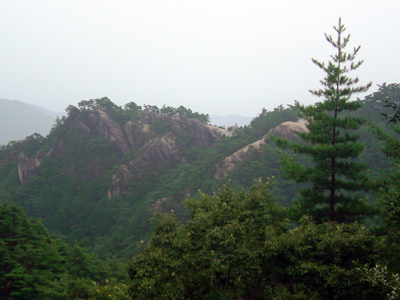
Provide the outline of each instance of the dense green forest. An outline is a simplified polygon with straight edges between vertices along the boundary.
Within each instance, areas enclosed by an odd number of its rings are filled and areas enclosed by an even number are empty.
[[[2,165],[0,170],[1,200],[10,200],[23,207],[29,216],[42,218],[46,227],[57,234],[61,235],[65,241],[71,243],[75,240],[87,239],[87,248],[95,252],[102,258],[109,258],[115,255],[122,257],[130,256],[135,250],[138,241],[150,237],[151,226],[148,220],[152,214],[151,207],[160,199],[169,199],[161,203],[160,212],[174,209],[181,218],[188,217],[183,201],[188,194],[196,194],[199,189],[207,193],[217,191],[225,182],[231,181],[237,189],[251,185],[254,178],[273,176],[278,176],[280,170],[277,158],[270,160],[267,153],[276,158],[275,146],[270,143],[259,151],[253,151],[251,158],[243,164],[239,164],[236,171],[219,180],[215,179],[216,166],[222,160],[243,147],[262,138],[272,128],[284,121],[294,121],[298,118],[295,108],[285,109],[281,107],[269,112],[264,110],[252,123],[251,127],[240,128],[234,131],[232,136],[220,136],[218,140],[211,136],[203,136],[205,117],[201,117],[200,125],[191,121],[195,114],[184,108],[179,111],[187,111],[192,115],[180,117],[183,121],[176,125],[176,119],[154,109],[148,111],[131,103],[122,108],[118,107],[107,99],[96,99],[88,103],[101,103],[88,106],[85,102],[81,102],[78,107],[68,106],[68,117],[56,121],[49,136],[45,137],[35,134],[23,140],[3,146],[0,155]],[[99,106],[118,123],[125,124],[133,119],[135,128],[131,135],[134,146],[125,153],[115,144],[101,134],[98,124],[89,124],[97,117]],[[168,153],[143,158],[143,153],[161,150],[144,149],[147,143],[158,138],[167,136],[172,132],[175,141],[174,150],[180,155],[179,161],[164,158]],[[20,162],[19,153],[32,160],[42,156],[40,167],[27,171],[29,178],[23,185],[20,181],[18,166]],[[283,186],[276,184],[276,190],[291,188],[292,194],[282,193],[282,202],[289,204],[291,195],[295,195],[297,191],[294,184],[283,182]],[[124,179],[127,175],[129,180],[120,187],[121,191],[110,198],[108,193],[112,188],[113,175],[115,180]],[[150,128],[149,132],[135,130],[145,122]],[[133,166],[129,163],[140,158],[146,161]],[[122,163],[129,169],[128,173],[120,173]],[[93,129],[88,135],[83,129],[87,126]],[[196,126],[200,128],[180,128],[181,123],[185,126]]]
[[[83,249],[81,243],[76,241],[72,244],[68,244],[58,237],[51,235],[45,228],[40,220],[29,220],[21,208],[7,201],[0,206],[0,223],[1,235],[0,248],[1,282],[0,295],[2,299],[87,299],[90,295],[97,293],[93,281],[102,284],[126,280],[126,272],[124,266],[124,262],[115,258],[105,262],[96,258]],[[116,284],[124,288],[123,284]]]
[[[326,37],[336,51],[327,64],[312,60],[325,73],[321,89],[311,93],[324,99],[311,106],[304,106],[297,102],[292,106],[279,106],[272,111],[262,110],[249,126],[226,129],[208,125],[209,117],[184,107],[141,105],[131,102],[120,108],[108,98],[85,100],[67,107],[67,116],[56,120],[48,137],[35,133],[25,139],[2,146],[0,152],[0,296],[5,299],[398,299],[400,295],[399,200],[400,182],[398,168],[400,153],[399,127],[400,83],[381,84],[377,92],[353,101],[352,95],[367,91],[371,84],[359,85],[359,79],[350,77],[350,72],[361,66],[355,59],[360,48],[345,52],[349,38],[344,35],[345,27],[339,22],[336,38]]]

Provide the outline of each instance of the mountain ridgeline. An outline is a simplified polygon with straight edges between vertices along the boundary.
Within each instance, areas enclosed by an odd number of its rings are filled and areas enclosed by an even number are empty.
[[[229,183],[236,189],[252,186],[255,178],[275,177],[273,187],[274,201],[289,207],[296,197],[301,186],[283,178],[275,144],[269,134],[296,139],[295,131],[307,131],[306,123],[300,120],[295,107],[279,107],[271,111],[264,110],[254,118],[249,126],[224,128],[208,125],[208,115],[198,113],[182,106],[178,108],[146,105],[142,107],[132,102],[122,107],[116,105],[107,98],[80,101],[77,107],[70,105],[67,109],[67,117],[57,118],[47,138],[35,133],[23,140],[2,146],[0,153],[0,202],[11,201],[23,207],[29,217],[42,218],[46,227],[71,244],[76,240],[85,240],[88,248],[101,258],[109,258],[113,256],[128,257],[135,252],[139,241],[149,238],[152,228],[148,220],[154,212],[167,212],[173,210],[182,221],[189,217],[183,201],[189,195],[195,198],[199,190],[208,194],[216,192],[224,183]],[[371,132],[371,126],[366,125],[360,130],[361,140],[365,145],[365,150],[359,159],[369,164],[371,177],[378,178],[381,170],[390,170],[391,164],[379,148],[380,143]],[[390,108],[384,108],[385,93],[392,89],[400,89],[397,84],[381,86],[380,91],[365,98],[356,116],[365,118],[386,130],[388,126],[380,113],[390,114]],[[307,158],[298,157],[308,163]]]
[[[39,110],[39,107],[15,100],[13,101],[4,99],[0,99],[0,145],[6,144],[10,141],[13,141],[23,139],[35,132],[39,133],[42,135],[47,135],[56,116],[50,116],[51,112],[44,109]]]

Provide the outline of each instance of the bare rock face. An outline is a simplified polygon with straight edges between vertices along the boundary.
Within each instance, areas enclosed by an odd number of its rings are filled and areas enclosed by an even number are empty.
[[[82,122],[78,122],[77,125],[81,132],[85,135],[90,135],[91,131],[89,127],[85,124]]]
[[[129,170],[128,166],[124,164],[121,164],[118,172],[118,176],[117,174],[112,175],[111,180],[112,188],[108,189],[107,195],[109,199],[113,198],[115,196],[120,195],[123,193],[127,192],[126,186],[129,185],[127,184],[135,178]]]
[[[165,135],[154,139],[149,141],[144,145],[143,150],[141,155],[134,160],[130,162],[131,165],[142,173],[144,173],[145,169],[150,163],[157,170],[159,170],[167,163],[171,165],[171,166],[175,166],[180,163],[186,163],[177,146],[175,142],[175,138],[170,132]]]
[[[143,123],[140,121],[129,120],[125,125],[125,128],[124,128],[126,136],[128,140],[129,147],[132,149],[138,148],[142,146],[149,140],[151,135],[150,130],[150,125],[146,123]]]
[[[233,135],[226,130],[203,123],[196,119],[190,119],[186,117],[173,117],[173,123],[175,127],[184,130],[186,135],[192,138],[192,142],[203,148],[209,147],[220,140],[224,135],[229,136]]]
[[[139,148],[141,153],[135,159],[130,162],[131,166],[140,173],[144,173],[149,166],[156,172],[166,165],[173,167],[181,163],[187,163],[177,142],[177,139],[173,132],[179,131],[185,135],[192,145],[197,145],[202,148],[209,147],[220,140],[224,136],[220,129],[200,122],[199,120],[176,116],[176,117],[156,116],[149,114],[144,116],[141,121],[137,121],[131,120],[126,123],[125,130],[128,142],[132,149]],[[172,131],[168,131],[161,136],[156,134],[149,124],[154,122],[154,118],[158,118],[157,122],[167,124]]]
[[[131,173],[128,168],[125,164],[121,164],[119,171],[121,175],[122,175],[125,180],[130,180],[134,179],[134,177]]]
[[[52,147],[47,153],[44,149],[39,150],[36,154],[34,158],[27,158],[23,152],[18,155],[18,173],[21,184],[25,184],[28,180],[30,175],[35,172],[41,164],[46,156],[53,157],[61,153],[64,146],[64,142],[60,142]]]
[[[173,132],[178,132],[183,133],[192,145],[197,145],[202,148],[209,147],[220,140],[224,134],[232,136],[232,132],[224,132],[220,129],[203,123],[198,120],[179,116],[173,117],[159,116],[150,113],[144,114],[140,120],[130,120],[125,125],[125,136],[130,149],[141,152],[127,165],[121,165],[118,174],[114,174],[111,179],[112,186],[107,193],[110,199],[115,196],[125,192],[129,193],[128,187],[130,182],[140,180],[143,174],[150,169],[157,178],[159,171],[166,167],[174,168],[179,164],[187,164],[182,151],[177,143],[177,138]],[[157,123],[166,124],[170,130],[166,132],[162,135],[158,135],[151,125]],[[136,174],[133,177],[132,173]]]
[[[153,211],[165,213],[167,212],[162,209],[162,205],[164,202],[168,202],[169,199],[167,198],[161,198],[159,199],[153,204],[149,210],[149,211]]]
[[[118,147],[124,155],[129,149],[129,146],[125,140],[123,132],[120,126],[109,117],[105,112],[101,110],[96,110],[99,114],[99,128],[102,135],[107,138],[110,142]]]
[[[43,150],[39,150],[35,157],[36,158],[27,158],[23,152],[21,152],[18,156],[18,173],[21,184],[25,184],[28,180],[29,179],[29,175],[39,167],[43,160],[44,155],[43,154]]]
[[[250,158],[251,152],[252,150],[256,149],[260,149],[260,148],[264,143],[265,145],[265,139],[267,136],[266,134],[263,138],[237,151],[230,156],[224,159],[222,163],[220,163],[217,167],[217,171],[214,177],[218,180],[219,180],[227,174],[227,172],[232,171],[236,168],[237,163],[241,162],[246,161]]]
[[[284,138],[292,138],[296,136],[296,132],[309,132],[309,131],[306,125],[307,124],[306,120],[302,119],[301,119],[297,121],[299,122],[292,122],[290,121],[281,123],[280,125],[272,129],[267,133],[270,134]]]
[[[220,135],[224,135],[228,137],[232,136],[234,131],[235,130],[239,128],[237,125],[233,126],[232,126],[231,130],[220,128],[216,126],[208,125],[209,124],[205,125],[210,130],[215,134]]]
[[[22,184],[26,183],[30,174],[38,168],[46,156],[56,159],[63,157],[63,169],[73,176],[78,176],[80,180],[95,180],[110,169],[110,161],[104,162],[104,155],[95,154],[91,157],[80,157],[77,162],[73,154],[80,147],[85,148],[84,143],[90,143],[92,138],[101,136],[107,139],[113,146],[114,153],[117,160],[115,163],[120,164],[119,170],[112,175],[110,179],[112,185],[106,194],[109,198],[126,193],[130,193],[146,172],[151,172],[156,178],[167,167],[174,168],[179,164],[186,164],[185,153],[187,148],[195,145],[201,148],[208,148],[225,136],[231,136],[234,130],[227,130],[205,124],[199,120],[188,118],[184,116],[166,116],[147,111],[142,111],[133,119],[126,119],[127,115],[118,115],[118,122],[112,118],[113,112],[106,113],[102,110],[77,110],[76,114],[68,120],[65,136],[59,136],[47,153],[42,150],[38,152],[34,158],[27,158],[22,152],[20,155],[18,168],[20,180]],[[75,149],[75,143],[80,146]],[[78,134],[78,138],[72,135]]]
[[[269,134],[270,134],[285,138],[292,138],[296,136],[296,132],[307,132],[309,131],[306,125],[308,123],[303,119],[301,119],[297,122],[283,122],[278,126],[269,130],[268,134],[264,135],[263,138],[237,151],[230,156],[226,158],[217,166],[217,170],[215,176],[216,179],[219,180],[225,176],[229,172],[234,170],[238,162],[247,161],[250,157],[251,151],[255,149],[259,149],[262,145],[266,143],[265,140],[269,138]]]

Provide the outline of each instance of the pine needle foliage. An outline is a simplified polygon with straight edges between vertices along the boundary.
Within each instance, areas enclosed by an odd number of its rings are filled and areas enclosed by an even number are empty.
[[[298,182],[311,183],[311,187],[302,189],[296,205],[296,210],[298,217],[305,214],[312,215],[317,222],[331,221],[342,222],[349,222],[362,219],[366,215],[373,214],[373,209],[355,192],[369,190],[368,165],[354,161],[363,151],[364,145],[358,142],[359,136],[357,131],[367,120],[350,115],[363,105],[360,101],[351,101],[351,95],[367,91],[372,84],[371,82],[366,85],[359,85],[359,77],[349,77],[348,73],[357,69],[362,65],[363,61],[355,61],[356,56],[360,49],[360,45],[349,53],[344,51],[350,40],[350,35],[343,35],[346,29],[339,18],[339,25],[334,27],[337,35],[336,39],[329,35],[325,34],[326,39],[335,49],[336,53],[331,55],[331,59],[327,64],[312,58],[313,63],[325,72],[325,77],[320,81],[322,88],[309,91],[314,95],[325,99],[313,105],[305,106],[296,101],[300,117],[305,119],[308,123],[309,132],[296,134],[303,140],[299,142],[275,138],[277,145],[281,148],[288,148],[297,154],[308,156],[312,162],[309,166],[303,165],[296,161],[296,157],[280,151],[280,156],[286,178],[292,179]]]

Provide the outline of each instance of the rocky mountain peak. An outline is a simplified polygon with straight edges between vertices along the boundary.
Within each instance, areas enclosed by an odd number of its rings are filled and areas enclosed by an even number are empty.
[[[115,166],[119,166],[110,178],[111,187],[108,191],[108,197],[111,198],[122,193],[128,192],[132,182],[139,182],[143,174],[150,172],[157,177],[162,168],[174,168],[179,164],[186,164],[189,158],[185,156],[187,149],[196,146],[200,148],[207,148],[219,141],[224,136],[231,136],[233,132],[209,125],[197,119],[184,116],[168,116],[146,111],[140,111],[133,117],[128,117],[122,112],[117,113],[113,110],[84,108],[80,110],[70,109],[75,112],[63,120],[62,124],[55,128],[50,136],[51,144],[50,150],[46,151],[42,149],[32,158],[27,158],[23,152],[18,158],[18,166],[20,182],[24,185],[28,180],[30,175],[38,169],[46,155],[63,162],[64,167],[71,175],[80,177],[84,180],[93,180],[106,172],[110,172]],[[100,146],[109,148],[113,150],[106,155],[95,148]],[[110,161],[112,155],[117,159],[111,163]],[[80,152],[78,156],[74,154]]]

